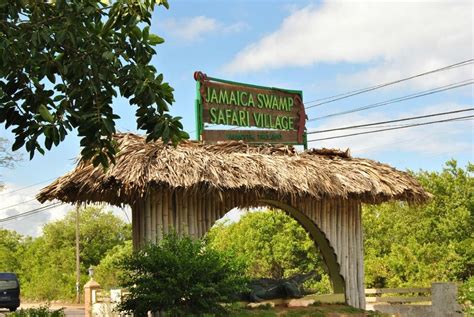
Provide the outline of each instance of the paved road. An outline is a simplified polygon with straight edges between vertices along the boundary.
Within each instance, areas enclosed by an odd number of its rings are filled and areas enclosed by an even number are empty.
[[[64,310],[67,317],[85,317],[84,306],[76,305],[62,305],[52,304],[51,306],[50,304],[50,309],[55,309],[53,310],[59,309],[64,307]],[[20,309],[22,309],[34,307],[38,307],[42,304],[21,304]],[[5,317],[5,316],[9,311],[5,309],[1,308],[0,309],[0,317]]]

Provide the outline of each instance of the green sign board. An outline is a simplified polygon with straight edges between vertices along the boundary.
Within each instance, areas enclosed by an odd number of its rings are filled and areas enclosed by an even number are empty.
[[[197,138],[205,141],[214,142],[225,140],[242,140],[249,143],[263,143],[296,144],[306,145],[305,138],[305,126],[306,116],[302,98],[302,92],[269,87],[264,87],[233,82],[210,77],[200,72],[196,72],[197,90],[196,110],[197,116]],[[238,128],[254,128],[256,129],[238,130],[210,130],[204,127],[205,123],[216,126],[220,125],[231,126]]]

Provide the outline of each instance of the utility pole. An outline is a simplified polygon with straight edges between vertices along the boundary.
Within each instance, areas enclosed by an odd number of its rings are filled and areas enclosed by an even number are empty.
[[[79,204],[77,204],[76,207],[76,258],[76,303],[80,304],[80,265],[79,244]]]

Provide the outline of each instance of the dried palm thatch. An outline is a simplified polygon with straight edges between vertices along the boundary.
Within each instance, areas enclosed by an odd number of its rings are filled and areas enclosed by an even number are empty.
[[[59,178],[40,192],[37,197],[39,201],[58,199],[64,202],[107,202],[114,205],[132,204],[144,197],[151,188],[160,186],[174,190],[181,190],[220,195],[226,191],[237,191],[255,198],[271,196],[276,199],[295,198],[347,198],[369,203],[378,203],[393,199],[417,203],[426,201],[430,196],[412,176],[386,165],[367,159],[353,158],[346,152],[325,149],[308,151],[299,153],[289,146],[276,147],[266,146],[254,147],[241,142],[224,142],[213,145],[190,141],[182,143],[176,147],[157,142],[146,143],[143,137],[132,134],[117,134],[117,139],[120,149],[116,164],[105,172],[101,167],[94,167],[88,162],[80,161],[73,171]]]

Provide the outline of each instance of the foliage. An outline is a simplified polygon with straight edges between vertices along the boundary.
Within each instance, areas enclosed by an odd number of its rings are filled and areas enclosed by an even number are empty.
[[[10,271],[17,272],[22,286],[22,296],[29,299],[44,300],[70,299],[75,296],[76,275],[75,270],[75,210],[67,214],[64,219],[45,225],[43,229],[43,235],[35,239],[25,238],[14,232],[6,230],[0,230],[0,271]],[[99,207],[87,207],[80,210],[80,228],[81,286],[87,281],[87,269],[91,266],[97,265],[108,251],[130,239],[130,227],[110,212],[106,212]]]
[[[363,206],[363,218],[365,233],[365,266],[366,286],[371,287],[402,287],[429,286],[431,282],[440,281],[462,281],[473,275],[474,263],[474,239],[472,235],[474,231],[474,182],[472,176],[474,165],[470,164],[464,169],[457,167],[456,161],[448,161],[442,172],[431,172],[421,171],[414,174],[426,190],[433,194],[433,199],[429,204],[422,206],[410,206],[404,203],[395,202],[376,206]]]
[[[113,215],[111,211],[105,211],[100,207],[92,206],[79,209],[80,235],[80,245],[81,263],[87,268],[98,265],[104,254],[115,246],[123,243],[127,240],[131,240],[131,226],[125,223],[119,218]],[[57,249],[75,247],[76,211],[71,211],[61,220],[46,224],[43,229],[43,234],[46,244]]]
[[[127,240],[124,244],[120,244],[115,246],[109,250],[101,260],[99,264],[95,269],[94,278],[100,284],[102,288],[107,290],[111,288],[115,288],[120,287],[119,276],[125,272],[120,268],[120,264],[126,257],[130,257],[132,254],[132,240]]]
[[[468,280],[459,287],[459,293],[458,300],[461,304],[463,308],[463,312],[464,310],[468,316],[474,316],[474,276],[471,276]]]
[[[226,313],[228,309],[220,304],[236,301],[236,294],[244,290],[245,280],[242,273],[242,268],[230,256],[207,247],[202,240],[194,240],[188,236],[180,237],[175,233],[171,233],[163,238],[158,245],[148,245],[122,262],[123,268],[128,272],[123,275],[123,285],[129,289],[130,293],[122,302],[119,309],[143,316],[149,311],[164,311],[173,316],[192,316],[207,313],[222,315]]]
[[[168,8],[167,0],[116,0],[110,5],[101,0],[42,1],[0,0],[0,121],[7,128],[11,127],[15,137],[13,151],[25,146],[32,159],[36,151],[41,153],[64,140],[69,131],[76,129],[81,139],[82,157],[105,167],[113,160],[117,150],[111,136],[115,133],[115,122],[119,117],[111,106],[118,93],[136,107],[137,128],[146,131],[149,140],[161,138],[166,142],[176,143],[189,136],[182,128],[179,117],[174,118],[168,114],[170,104],[174,101],[171,86],[163,81],[163,76],[149,63],[156,53],[153,47],[164,42],[162,38],[150,32],[151,19],[155,4],[162,5]]]
[[[24,253],[20,268],[19,277],[22,288],[22,297],[29,298],[35,300],[43,300],[68,299],[73,298],[75,294],[75,290],[74,286],[76,281],[75,272],[75,250],[73,246],[67,247],[59,245],[57,246],[48,243],[44,236],[36,239],[30,244]],[[85,271],[83,266],[80,271]]]
[[[8,312],[7,316],[12,317],[64,317],[66,316],[63,308],[55,310],[49,308],[49,306],[45,305],[37,308],[35,308],[21,309],[15,312],[9,313]]]
[[[25,245],[25,239],[19,234],[14,231],[4,230],[6,229],[0,229],[0,272],[15,272],[20,265],[21,255],[23,253]]]
[[[316,269],[317,274],[322,276],[322,282],[311,281],[304,285],[319,293],[331,293],[331,288],[329,278],[324,272],[323,263],[315,244],[298,222],[283,212],[266,210],[261,212],[250,212],[242,216],[238,222],[232,223],[221,223],[214,226],[207,235],[208,244],[218,250],[226,250],[234,255],[245,264],[247,275],[252,278],[270,277],[280,279],[300,273],[306,273]]]

